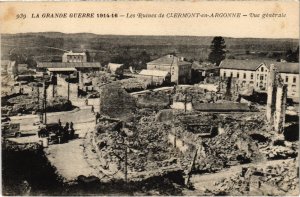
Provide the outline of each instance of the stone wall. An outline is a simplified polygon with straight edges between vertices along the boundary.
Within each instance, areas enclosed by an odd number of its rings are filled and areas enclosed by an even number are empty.
[[[266,116],[269,123],[274,129],[277,133],[282,133],[284,129],[285,119],[286,104],[287,94],[287,86],[284,84],[282,79],[273,64],[271,64],[268,82],[267,90],[268,96],[267,101]]]

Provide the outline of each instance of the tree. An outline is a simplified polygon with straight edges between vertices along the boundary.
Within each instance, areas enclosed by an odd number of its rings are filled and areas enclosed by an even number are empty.
[[[224,38],[220,36],[216,37],[215,36],[211,43],[210,50],[211,48],[211,51],[208,58],[209,61],[216,64],[216,66],[220,66],[219,65],[223,59],[225,59],[226,52],[225,49],[226,47]]]
[[[291,62],[292,60],[293,52],[290,48],[289,51],[288,49],[285,55],[286,55],[286,60],[287,62]]]
[[[139,70],[147,68],[146,67],[146,63],[150,61],[150,56],[146,51],[142,51],[141,53],[137,55],[134,61],[135,62],[134,65],[135,69]]]
[[[298,46],[294,54],[295,54],[295,62],[299,62],[299,46]]]
[[[296,50],[294,52],[290,49],[287,51],[285,55],[286,55],[286,61],[289,62],[299,62],[299,45]]]

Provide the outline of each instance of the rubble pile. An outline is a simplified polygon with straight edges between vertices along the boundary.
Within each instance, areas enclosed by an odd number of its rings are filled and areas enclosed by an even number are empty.
[[[26,151],[38,151],[42,150],[42,146],[40,144],[36,143],[29,143],[19,144],[15,142],[13,142],[9,140],[3,140],[2,138],[2,149],[4,150],[17,152]]]
[[[2,113],[12,115],[16,115],[19,113],[30,114],[34,112],[39,112],[37,111],[42,110],[42,97],[40,100],[40,107],[37,98],[38,97],[36,97],[28,95],[19,95],[8,99],[8,100],[5,106],[2,106]],[[65,98],[61,97],[54,97],[56,98],[48,99],[47,102],[47,111],[50,112],[64,111],[68,111],[73,109],[72,103]]]
[[[116,83],[119,83],[123,89],[124,88],[127,92],[131,92],[145,90],[150,86],[152,82],[151,79],[147,78],[131,78],[127,79],[120,80]]]
[[[173,101],[176,102],[183,102],[202,103],[206,103],[215,102],[219,99],[221,99],[221,97],[215,92],[211,91],[207,91],[207,90],[197,86],[193,86],[189,87],[180,87],[176,89],[176,92],[174,96],[173,97]]]
[[[150,92],[140,96],[137,99],[137,107],[140,108],[150,108],[156,110],[162,110],[160,109],[168,108],[170,104],[170,100],[171,98],[169,94],[162,92],[156,91],[158,92]]]
[[[100,113],[106,116],[108,116],[112,118],[118,118],[123,120],[127,120],[131,119],[136,109],[136,104],[135,99],[128,94],[121,86],[115,83],[111,83],[101,87],[100,94]]]
[[[85,81],[89,81],[93,84],[92,85],[97,87],[98,86],[111,82],[115,80],[115,77],[114,77],[109,73],[102,71],[97,72],[99,73],[85,73]]]
[[[166,123],[162,123],[152,124],[155,119],[155,114],[151,114],[144,110],[136,115],[137,124],[127,123],[122,126],[121,122],[115,119],[99,119],[100,122],[96,125],[97,132],[95,136],[95,141],[102,163],[102,167],[107,170],[124,171],[125,165],[125,160],[126,148],[127,150],[127,167],[128,173],[132,173],[157,170],[172,165],[177,165],[176,152],[169,144],[167,136],[170,129],[170,124]],[[140,114],[147,114],[147,119],[153,121],[145,121],[145,117]],[[124,135],[124,131],[128,135]]]
[[[277,141],[275,141],[275,144],[264,147],[261,148],[260,151],[262,153],[266,156],[267,159],[272,160],[283,159],[294,158],[298,156],[298,148],[299,146],[295,143],[284,145],[287,143],[280,144],[276,144]]]
[[[263,117],[256,113],[223,114],[201,113],[191,112],[184,114],[177,112],[174,113],[181,125],[183,131],[177,132],[177,136],[185,141],[193,144],[197,147],[203,146],[204,148],[205,155],[198,155],[196,160],[195,167],[196,171],[214,172],[222,169],[222,168],[243,163],[248,163],[253,160],[261,159],[261,154],[258,150],[258,142],[251,138],[250,134],[257,132],[266,132],[266,125]],[[211,132],[210,136],[204,137],[200,135],[206,127]],[[201,130],[186,130],[189,125],[198,125]],[[190,162],[191,162],[191,157],[184,158]],[[216,133],[214,137],[214,132]]]
[[[261,168],[255,167],[247,167],[243,168],[241,172],[233,176],[221,180],[216,182],[215,183],[211,192],[214,195],[220,194],[229,195],[273,195],[271,196],[280,195],[293,195],[299,193],[299,185],[298,180],[299,176],[298,171],[298,162],[295,160],[291,160],[287,161],[284,161],[274,165],[265,165]]]

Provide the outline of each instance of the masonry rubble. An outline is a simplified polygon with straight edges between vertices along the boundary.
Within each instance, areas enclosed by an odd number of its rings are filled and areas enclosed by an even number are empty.
[[[289,161],[284,161],[277,164],[273,164],[260,167],[251,166],[242,168],[242,170],[233,176],[220,180],[215,182],[213,187],[208,191],[215,195],[221,193],[229,195],[287,195],[287,194],[292,195],[299,192],[298,176],[297,169],[297,160],[287,160]]]

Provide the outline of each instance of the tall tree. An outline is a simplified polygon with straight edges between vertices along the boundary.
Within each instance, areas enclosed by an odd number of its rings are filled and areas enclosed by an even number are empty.
[[[299,62],[299,46],[298,46],[294,54],[295,54],[295,62]]]
[[[211,43],[210,50],[211,48],[211,51],[208,58],[209,61],[216,64],[216,66],[220,66],[219,65],[223,59],[225,59],[226,52],[225,49],[226,47],[224,38],[220,36],[217,36],[216,38],[215,36]]]
[[[290,48],[286,53],[286,61],[289,62],[299,62],[299,45],[295,51],[292,51]]]

